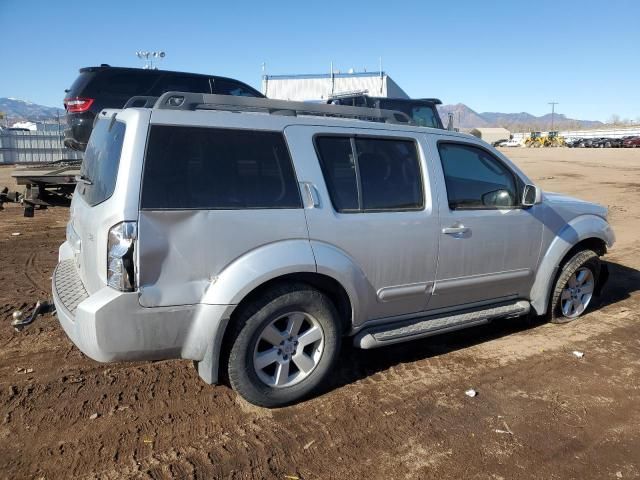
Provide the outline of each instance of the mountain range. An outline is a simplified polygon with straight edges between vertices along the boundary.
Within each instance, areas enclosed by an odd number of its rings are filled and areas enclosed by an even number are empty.
[[[550,129],[552,124],[552,114],[548,114],[538,117],[525,112],[517,113],[484,112],[479,113],[462,103],[452,105],[440,105],[438,109],[445,127],[448,123],[449,113],[453,113],[454,126],[462,129],[482,127],[503,127],[512,131],[545,130]],[[584,129],[595,128],[605,125],[599,121],[571,119],[562,114],[556,113],[553,117],[553,125],[555,129]]]
[[[58,115],[62,118],[65,113],[64,109],[55,107],[50,107],[37,104],[27,101],[11,98],[6,98],[0,97],[0,112],[4,113],[4,117],[8,117],[9,123],[14,123],[20,121],[28,121],[39,122],[56,120]]]
[[[451,105],[443,105],[439,106],[440,115],[446,127],[448,120],[448,114],[452,113],[454,117],[454,126],[462,129],[478,127],[505,127],[512,131],[545,130],[551,128],[551,114],[538,117],[525,112],[519,113],[511,113],[489,112],[478,113],[463,103]],[[13,98],[0,98],[0,111],[9,119],[9,123],[14,123],[20,121],[34,121],[39,122],[56,120],[57,116],[63,117],[66,112],[62,108],[43,106],[30,102]],[[559,129],[578,128],[595,128],[603,125],[603,122],[596,121],[571,119],[562,114],[554,114],[554,126]]]

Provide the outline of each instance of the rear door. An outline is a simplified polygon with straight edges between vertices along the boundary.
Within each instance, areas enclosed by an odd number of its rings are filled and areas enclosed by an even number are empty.
[[[434,162],[441,172],[438,176],[439,184],[440,247],[436,285],[429,308],[462,307],[479,302],[489,302],[528,297],[534,277],[542,242],[543,225],[540,219],[539,204],[529,208],[521,207],[521,191],[524,183],[506,163],[487,147],[459,138],[442,136],[440,141],[433,141]]]
[[[285,131],[289,145],[296,161],[298,177],[317,197],[312,208],[305,209],[310,237],[317,258],[321,250],[334,249],[350,260],[359,272],[354,278],[365,278],[367,298],[357,299],[366,311],[355,322],[419,312],[426,308],[435,274],[438,244],[438,221],[429,181],[431,173],[425,162],[421,135],[370,129],[354,129],[308,126],[289,126]]]
[[[103,287],[106,282],[106,230],[118,220],[110,220],[116,210],[110,205],[110,200],[115,191],[123,146],[127,126],[123,121],[106,118],[97,121],[86,150],[81,169],[82,181],[77,184],[71,207],[69,229],[67,233],[69,242],[74,249],[75,260],[85,287],[91,293]]]

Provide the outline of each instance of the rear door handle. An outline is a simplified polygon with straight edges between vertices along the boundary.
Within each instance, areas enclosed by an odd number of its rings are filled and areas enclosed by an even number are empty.
[[[301,182],[304,190],[306,199],[305,202],[305,208],[316,208],[320,206],[320,202],[318,193],[314,185],[310,182]]]
[[[468,232],[470,229],[467,227],[462,226],[464,225],[457,225],[455,226],[442,228],[442,232],[443,234],[454,235]]]

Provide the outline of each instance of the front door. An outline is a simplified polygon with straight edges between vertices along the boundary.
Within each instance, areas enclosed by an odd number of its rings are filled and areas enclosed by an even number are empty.
[[[439,190],[440,244],[438,270],[434,294],[429,305],[430,309],[449,307],[463,307],[480,302],[493,302],[518,298],[527,298],[532,284],[541,246],[543,225],[537,217],[538,206],[527,208],[521,207],[521,194],[524,183],[509,165],[488,149],[476,143],[464,142],[454,136],[432,143],[434,163],[442,170],[438,177],[441,183]]]
[[[296,173],[305,190],[314,191],[314,204],[305,209],[311,242],[320,268],[322,252],[330,252],[353,266],[353,281],[367,285],[358,301],[361,307],[355,324],[370,320],[425,311],[435,275],[439,234],[439,226],[429,180],[433,175],[425,161],[422,136],[364,128],[354,129],[308,126],[289,126],[284,132],[296,163]]]

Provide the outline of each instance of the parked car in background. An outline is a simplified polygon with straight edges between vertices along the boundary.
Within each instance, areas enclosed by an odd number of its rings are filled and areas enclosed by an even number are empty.
[[[623,147],[628,148],[636,148],[640,147],[640,136],[633,136],[635,137],[630,137],[623,140]]]
[[[179,91],[255,97],[264,97],[261,93],[244,83],[230,78],[192,73],[134,68],[114,67],[103,63],[101,66],[81,68],[80,73],[70,88],[65,91],[64,105],[66,112],[65,146],[77,150],[85,150],[91,132],[96,114],[105,108],[122,108],[132,96],[158,96],[168,91]]]
[[[383,109],[399,111],[405,114],[418,126],[444,129],[444,127],[436,106],[442,104],[441,100],[435,98],[415,99],[388,98],[386,97],[374,97],[361,93],[355,93],[353,94],[343,94],[335,95],[326,102],[330,104]]]
[[[411,126],[397,121],[395,113],[347,106],[172,92],[161,97],[153,107],[102,110],[91,135],[53,280],[53,296],[60,323],[77,346],[91,358],[101,361],[179,358],[194,360],[204,382],[217,383],[224,377],[247,401],[267,407],[284,406],[314,393],[334,372],[343,338],[366,350],[535,312],[561,324],[581,317],[607,278],[607,267],[599,259],[615,241],[606,207],[541,190],[504,155],[475,136],[439,129]]]
[[[505,147],[520,147],[522,146],[522,142],[519,140],[511,139],[507,141],[502,143],[500,146]]]

